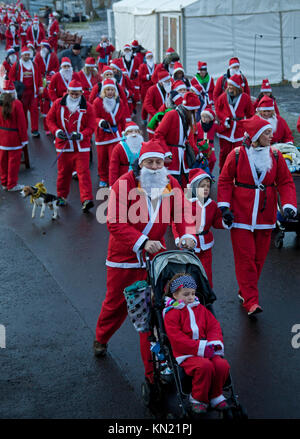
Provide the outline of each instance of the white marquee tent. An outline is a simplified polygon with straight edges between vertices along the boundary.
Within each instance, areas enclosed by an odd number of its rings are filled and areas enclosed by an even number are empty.
[[[229,57],[238,56],[241,63],[241,69],[245,73],[250,84],[259,84],[263,78],[268,77],[271,83],[278,83],[284,79],[291,80],[300,69],[300,0],[294,0],[146,0],[122,0],[113,4],[116,48],[121,49],[123,45],[136,39],[146,48],[153,51],[156,59],[160,62],[166,49],[171,46],[179,53],[187,74],[192,75],[196,72],[198,60],[207,61],[209,72],[216,78],[226,72]]]

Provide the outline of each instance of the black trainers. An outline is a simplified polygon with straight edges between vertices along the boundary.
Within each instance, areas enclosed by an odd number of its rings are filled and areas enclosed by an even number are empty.
[[[40,136],[40,135],[39,131],[33,131],[32,133],[32,137],[39,138]]]
[[[94,204],[92,200],[85,200],[82,204],[82,211],[85,213],[87,213],[90,209],[94,207]]]
[[[95,339],[93,346],[94,351],[94,355],[97,357],[102,357],[106,356],[107,352],[107,344],[102,344],[96,340]]]

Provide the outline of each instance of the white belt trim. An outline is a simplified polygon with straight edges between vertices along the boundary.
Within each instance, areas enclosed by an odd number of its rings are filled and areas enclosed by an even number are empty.
[[[123,139],[121,138],[123,137],[117,137],[115,138],[114,138],[108,141],[99,142],[95,142],[96,145],[102,145],[109,144],[113,143],[118,142]]]
[[[256,224],[255,226],[247,225],[249,224],[237,223],[233,223],[232,228],[246,229],[247,230],[253,231],[257,229],[259,230],[266,229],[272,229],[276,227],[276,223],[274,224]]]
[[[8,150],[6,151],[13,150],[18,150],[24,148],[22,147],[26,145],[22,145],[20,146],[12,147],[0,146],[0,150]]]
[[[239,141],[243,140],[243,137],[239,138],[234,138],[219,134],[218,132],[217,135],[219,138],[223,138],[231,142],[231,143],[235,143]]]

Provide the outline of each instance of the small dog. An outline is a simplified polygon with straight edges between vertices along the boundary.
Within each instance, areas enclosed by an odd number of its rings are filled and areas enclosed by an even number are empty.
[[[58,197],[52,194],[47,193],[46,189],[43,183],[38,183],[34,186],[25,186],[21,192],[22,197],[25,198],[29,196],[31,197],[31,203],[33,203],[32,218],[35,218],[35,215],[37,206],[41,207],[40,219],[44,217],[45,213],[46,206],[48,206],[50,210],[54,210],[52,217],[53,220],[56,220],[59,216],[58,214],[59,210],[58,201]]]

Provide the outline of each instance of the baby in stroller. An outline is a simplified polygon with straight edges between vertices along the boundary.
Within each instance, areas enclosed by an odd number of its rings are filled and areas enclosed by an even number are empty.
[[[177,362],[184,370],[186,374],[192,377],[192,391],[190,395],[191,411],[196,414],[206,413],[209,405],[213,408],[219,410],[227,410],[229,406],[222,392],[225,383],[228,378],[230,367],[227,360],[223,358],[224,352],[223,338],[220,324],[209,310],[201,304],[196,296],[197,285],[193,277],[186,273],[177,273],[168,283],[166,289],[165,307],[163,311],[165,330],[172,348],[173,354]]]

